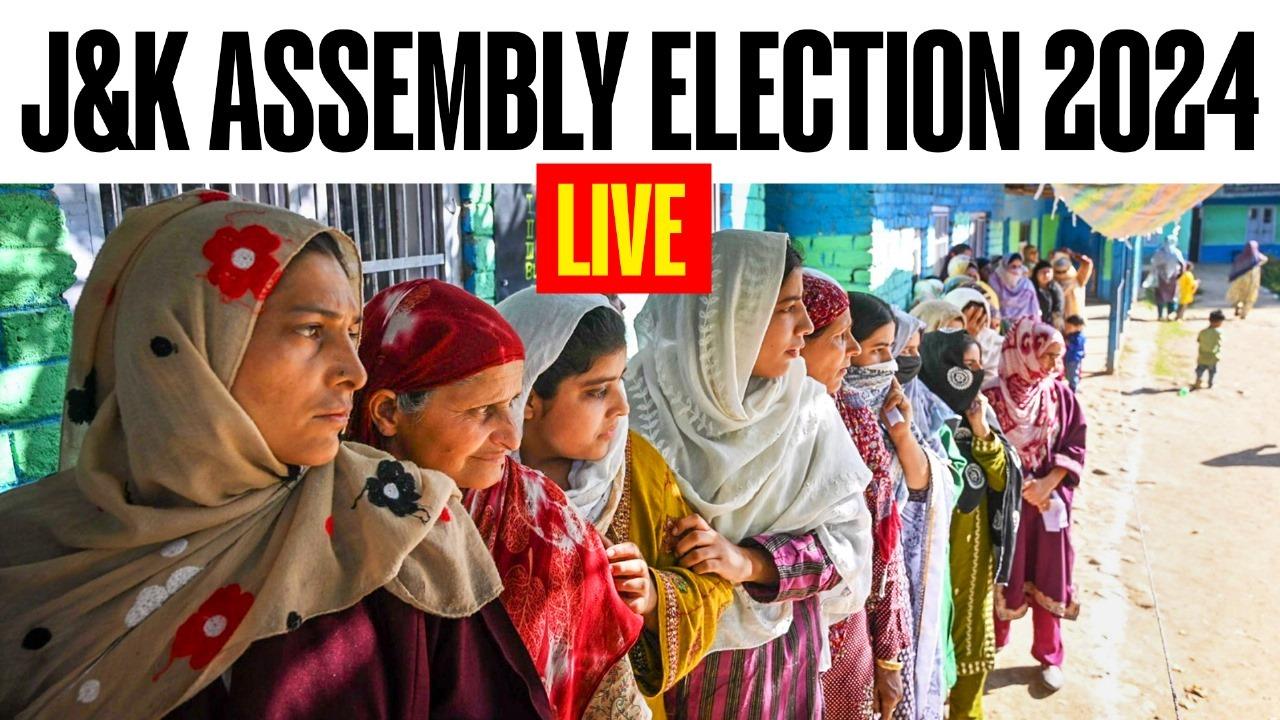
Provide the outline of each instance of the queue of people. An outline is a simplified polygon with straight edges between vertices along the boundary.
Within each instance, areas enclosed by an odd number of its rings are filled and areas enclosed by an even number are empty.
[[[952,279],[922,282],[910,314],[807,268],[784,234],[733,230],[713,234],[711,293],[650,296],[634,324],[640,351],[627,358],[625,321],[606,296],[517,293],[495,307],[436,279],[401,282],[362,302],[358,248],[345,234],[284,210],[198,190],[130,212],[101,249],[76,310],[61,472],[0,496],[0,628],[0,713],[7,717],[330,718],[982,718],[983,685],[1012,622],[1030,612],[1043,683],[1061,688],[1065,657],[1059,623],[1080,612],[1072,577],[1071,504],[1085,467],[1086,421],[1062,370],[1071,345],[1043,312],[1043,296],[1020,256],[1000,260],[983,279],[976,263],[947,259]]]

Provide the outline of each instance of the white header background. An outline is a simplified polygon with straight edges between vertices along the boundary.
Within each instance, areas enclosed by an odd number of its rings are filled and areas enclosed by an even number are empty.
[[[65,0],[56,4],[12,3],[4,11],[4,41],[0,43],[0,182],[204,182],[213,178],[260,182],[532,182],[537,162],[710,162],[716,182],[1260,182],[1280,180],[1280,29],[1257,4],[1238,1],[1142,3],[1088,0],[1060,3],[995,2],[793,3],[745,1],[722,3],[656,0],[629,3],[484,1],[473,4],[358,1],[172,3]],[[316,135],[302,152],[239,151],[239,124],[231,125],[231,151],[208,150],[222,32],[250,31],[258,105],[285,102],[266,74],[264,44],[271,32],[288,28],[308,33],[316,52],[326,32],[352,29],[365,36],[372,66],[375,31],[440,31],[450,75],[458,31],[520,31],[530,36],[540,50],[533,88],[542,104],[542,31],[563,31],[564,131],[584,133],[586,151],[543,151],[543,128],[530,148],[519,151],[373,151],[373,69],[345,71],[363,94],[371,117],[366,147],[350,154],[327,150]],[[1019,32],[1020,150],[1001,150],[988,112],[987,151],[967,151],[970,128],[956,151],[933,153],[917,148],[908,129],[908,150],[885,150],[885,48],[868,52],[868,151],[848,151],[848,51],[833,50],[833,75],[815,78],[806,59],[805,96],[834,98],[834,134],[827,149],[816,153],[781,151],[653,151],[651,133],[652,31],[717,32],[717,131],[738,131],[739,31],[778,31],[780,43],[797,30],[908,32],[907,75],[911,79],[911,44],[926,29],[950,29],[965,43],[966,126],[969,31],[987,32],[999,62],[1002,31]],[[89,152],[71,136],[60,151],[39,154],[27,148],[21,136],[21,105],[41,104],[41,131],[47,129],[49,32],[66,31],[71,34],[70,108],[82,84],[74,60],[75,40],[95,27],[110,30],[122,45],[122,63],[107,90],[129,90],[132,107],[136,31],[156,31],[157,57],[166,31],[188,32],[174,83],[190,150]],[[1091,152],[1044,151],[1045,104],[1067,71],[1046,70],[1045,45],[1052,32],[1069,28],[1083,30],[1094,40],[1093,74],[1072,104],[1098,102],[1098,49],[1105,34],[1118,28],[1141,31],[1149,46],[1152,129],[1145,149],[1121,154],[1102,147]],[[1234,151],[1234,116],[1207,114],[1205,151],[1154,151],[1156,101],[1178,71],[1153,69],[1158,36],[1171,29],[1192,29],[1204,43],[1205,65],[1199,79],[1182,103],[1205,103],[1238,31],[1255,32],[1255,94],[1259,99],[1254,151]],[[630,31],[613,106],[613,151],[591,151],[591,106],[574,32],[597,31],[602,54],[608,31]],[[409,94],[395,100],[395,130],[414,134],[417,127],[417,43],[395,53],[396,76],[407,79]],[[694,49],[674,52],[674,75],[685,78],[688,93],[673,103],[674,130],[695,132]],[[762,75],[775,79],[774,94],[761,100],[762,131],[782,132],[782,50],[762,52]],[[341,103],[318,69],[292,71],[314,105]],[[941,67],[935,65],[935,120],[940,127]],[[1128,61],[1122,61],[1121,98],[1128,98]],[[164,149],[163,126],[157,118],[157,146]],[[481,92],[482,140],[488,118]],[[1006,79],[1014,58],[999,63]],[[481,79],[487,71],[482,35]]]

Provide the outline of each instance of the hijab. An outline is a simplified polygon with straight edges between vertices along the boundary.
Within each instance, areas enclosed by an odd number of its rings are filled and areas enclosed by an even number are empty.
[[[930,301],[936,300],[941,297],[944,291],[943,287],[944,285],[943,281],[937,278],[921,278],[916,283],[913,292],[913,301],[915,306]]]
[[[938,299],[923,302],[912,309],[910,314],[923,322],[923,331],[927,333],[939,330],[942,326],[955,321],[964,322],[964,317],[954,304],[945,300]]]
[[[1017,268],[1011,267],[1008,260],[1002,260],[991,274],[989,284],[999,299],[1002,316],[1010,322],[1022,317],[1040,317],[1039,301],[1034,284],[1031,279],[1027,277],[1025,265]]]
[[[987,391],[1001,427],[1021,457],[1024,467],[1031,471],[1040,467],[1050,453],[1050,444],[1058,431],[1057,395],[1054,391],[1056,369],[1044,370],[1039,358],[1053,342],[1065,345],[1062,335],[1050,325],[1028,318],[1023,318],[1016,322],[1006,336],[1002,351],[999,383]]]
[[[803,273],[803,303],[817,333],[836,319],[839,315],[850,307],[849,295],[836,281],[825,274],[810,268],[804,268]]]
[[[823,384],[808,377],[803,363],[793,362],[784,377],[772,379],[751,376],[783,279],[787,238],[783,234],[726,229],[712,236],[712,288],[709,294],[650,295],[635,324],[640,347],[626,380],[633,428],[653,444],[673,468],[685,500],[719,532],[735,543],[762,533],[815,534],[843,580],[821,596],[826,622],[834,623],[863,607],[870,590],[870,518],[862,493],[871,477]],[[786,633],[791,623],[792,603],[757,603],[739,586],[734,601],[720,621],[714,649],[754,648]]]
[[[7,635],[0,651],[0,714],[11,717],[161,717],[223,674],[252,642],[291,630],[306,619],[348,608],[381,587],[423,612],[454,618],[473,614],[502,588],[479,533],[464,515],[452,480],[358,445],[342,444],[334,461],[306,469],[286,466],[274,457],[257,427],[230,392],[263,304],[293,258],[309,241],[325,232],[340,246],[352,292],[359,298],[361,279],[357,248],[346,235],[282,209],[234,199],[224,192],[192,191],[127,213],[97,256],[76,311],[68,380],[74,410],[64,419],[63,436],[78,455],[68,469],[0,496],[0,625]],[[401,502],[386,502],[385,486],[393,488]]]
[[[519,429],[523,430],[524,408],[538,378],[556,362],[586,314],[600,307],[613,308],[604,295],[538,294],[535,288],[529,287],[509,296],[496,306],[497,311],[508,321],[523,341],[526,352],[521,394],[512,409],[513,417]],[[598,529],[607,526],[621,495],[622,474],[626,458],[628,417],[622,416],[604,458],[597,461],[575,461],[570,470],[565,494],[579,512]]]
[[[891,352],[897,361],[898,369],[896,376],[899,382],[904,388],[917,377],[920,367],[920,358],[916,356],[902,356],[903,352],[913,336],[922,330],[924,323],[908,313],[896,307],[893,310],[895,318],[895,336],[891,348]]]
[[[1177,239],[1175,235],[1165,236],[1164,242],[1152,257],[1152,266],[1157,282],[1164,284],[1171,282],[1179,276],[1185,266],[1185,260],[1177,244]]]
[[[942,330],[924,334],[921,344],[921,355],[923,362],[920,374],[920,380],[928,390],[937,396],[954,415],[963,415],[973,403],[981,389],[984,370],[970,370],[964,363],[964,354],[970,346],[977,345],[977,341],[961,330]]]
[[[967,277],[967,273],[972,263],[972,258],[966,254],[964,255],[956,255],[949,260],[947,266],[947,278],[962,277]]]
[[[1259,243],[1255,240],[1250,240],[1245,245],[1243,249],[1234,257],[1229,275],[1229,281],[1233,281],[1239,277],[1249,272],[1255,267],[1265,263],[1269,258],[1259,250]]]

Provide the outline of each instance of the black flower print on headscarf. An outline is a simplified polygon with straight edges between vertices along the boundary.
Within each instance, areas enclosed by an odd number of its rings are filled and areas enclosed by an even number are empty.
[[[83,388],[73,388],[66,393],[66,414],[70,421],[77,424],[87,424],[93,421],[96,414],[96,369],[91,369],[85,379]]]
[[[367,479],[364,488],[353,503],[353,510],[360,498],[367,495],[369,502],[375,506],[385,508],[400,517],[411,516],[416,517],[424,523],[428,522],[425,509],[416,502],[422,497],[417,490],[415,479],[409,474],[401,463],[390,459],[381,461],[377,467],[376,476]]]

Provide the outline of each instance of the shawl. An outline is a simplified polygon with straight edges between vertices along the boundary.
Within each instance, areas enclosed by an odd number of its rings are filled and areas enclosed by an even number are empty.
[[[955,321],[964,322],[964,318],[961,312],[950,302],[940,299],[928,300],[919,304],[912,309],[911,315],[924,323],[923,329],[925,333],[937,331],[944,325]]]
[[[571,506],[562,492],[549,478],[508,458],[502,482],[488,488],[467,491],[463,500],[487,544],[504,582],[502,600],[545,685],[555,717],[565,720],[580,719],[607,673],[623,658],[640,635],[644,621],[624,604],[615,589],[601,537]]]
[[[497,311],[508,321],[523,341],[526,352],[521,396],[512,408],[512,417],[518,428],[523,429],[524,408],[535,382],[560,356],[584,315],[598,307],[612,307],[604,295],[559,295],[539,294],[531,287],[511,295],[496,306]],[[610,444],[607,455],[599,461],[577,461],[573,463],[564,493],[583,516],[598,527],[606,526],[620,495],[622,474],[626,456],[628,419],[622,416]]]
[[[1232,281],[1249,272],[1254,268],[1266,262],[1268,257],[1259,250],[1259,243],[1255,240],[1249,240],[1244,247],[1233,259],[1228,280]]]
[[[943,281],[936,278],[921,278],[916,283],[913,292],[913,301],[916,306],[922,303],[939,299],[943,293]]]
[[[947,264],[947,279],[959,276],[965,276],[972,262],[971,256],[962,254],[952,257]]]
[[[1165,243],[1156,251],[1152,258],[1152,271],[1156,282],[1163,284],[1171,282],[1179,276],[1186,263],[1181,251],[1178,247],[1176,237],[1170,236],[1165,238]]]
[[[1026,317],[1015,323],[1006,337],[1002,351],[999,383],[987,391],[1001,426],[1021,458],[1024,468],[1039,468],[1049,454],[1051,438],[1056,436],[1058,429],[1057,395],[1053,392],[1054,370],[1043,370],[1039,357],[1054,343],[1065,344],[1061,334],[1050,325]]]
[[[823,613],[829,625],[861,609],[870,591],[870,519],[862,493],[872,475],[855,448],[824,385],[806,376],[805,363],[795,362],[781,379],[752,378],[751,373],[775,305],[785,263],[786,235],[729,229],[712,235],[712,292],[704,295],[650,295],[635,324],[640,347],[626,381],[633,429],[650,441],[676,472],[683,497],[719,532],[735,543],[763,533],[815,534],[842,580],[822,595]],[[791,624],[792,603],[757,604],[740,585],[718,628],[715,650],[756,648],[786,633]]]
[[[1034,284],[1025,274],[1025,267],[1021,273],[1017,273],[1003,261],[990,276],[990,285],[999,299],[999,306],[1003,317],[1011,323],[1021,317],[1040,317],[1039,301]]]
[[[358,445],[341,445],[334,461],[305,470],[280,463],[230,391],[262,306],[293,257],[311,238],[327,232],[342,249],[351,290],[358,299],[361,281],[357,248],[346,235],[292,213],[206,190],[189,192],[130,212],[102,246],[76,310],[63,433],[69,456],[80,449],[70,468],[0,496],[0,629],[0,715],[7,717],[159,717],[222,675],[253,642],[294,629],[307,619],[348,608],[381,587],[418,610],[450,618],[471,615],[498,594],[500,583],[477,529],[465,518],[452,480]]]

